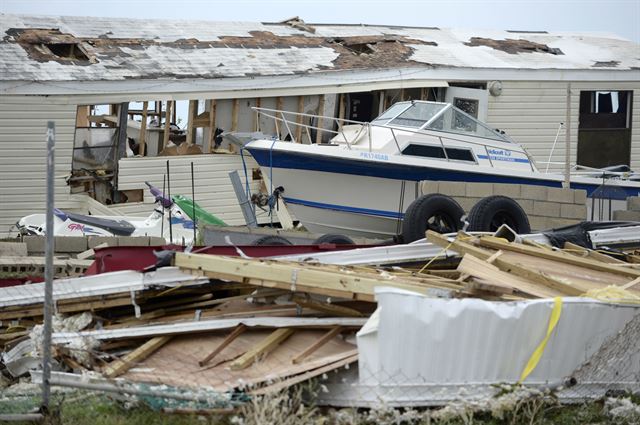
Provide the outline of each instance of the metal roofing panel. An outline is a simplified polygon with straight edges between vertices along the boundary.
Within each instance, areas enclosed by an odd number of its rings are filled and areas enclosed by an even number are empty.
[[[2,14],[0,18],[0,32],[7,35],[0,41],[0,81],[121,81],[129,79],[208,79],[301,74],[325,74],[333,70],[351,70],[413,68],[450,68],[519,69],[604,70],[637,71],[640,80],[638,44],[602,34],[538,33],[523,33],[503,31],[415,28],[386,26],[318,25],[314,34],[282,24],[105,18],[27,16]],[[31,37],[22,38],[23,29],[38,29],[53,30],[53,34],[69,34],[80,42],[93,59],[91,63],[57,58],[43,50],[38,53],[36,46],[47,37],[30,31]],[[502,51],[517,48],[513,52]]]

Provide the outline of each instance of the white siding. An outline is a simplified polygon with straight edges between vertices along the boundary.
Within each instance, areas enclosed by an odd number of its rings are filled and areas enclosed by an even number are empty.
[[[135,204],[130,207],[125,204],[114,205],[120,209],[138,215],[146,215],[151,211],[154,200],[144,182],[146,181],[159,188],[163,188],[163,177],[166,173],[166,160],[170,161],[171,194],[180,194],[191,197],[191,178],[190,163],[194,162],[195,188],[195,197],[198,204],[230,225],[244,225],[244,219],[228,175],[232,170],[237,170],[244,185],[245,180],[242,162],[240,155],[213,154],[176,157],[136,158],[121,159],[119,163],[119,190],[144,189],[144,204]],[[252,181],[252,169],[257,169],[258,165],[248,153],[245,153],[245,160],[252,193],[257,193],[260,181]],[[262,222],[267,221],[263,213]]]
[[[491,126],[505,131],[517,142],[523,145],[538,163],[538,167],[543,171],[547,165],[540,163],[548,160],[559,125],[566,120],[566,104],[567,82],[542,82],[504,81],[501,96],[489,96],[488,113],[488,122]],[[631,152],[631,168],[640,169],[640,82],[576,82],[572,84],[571,107],[571,149],[572,163],[576,162],[580,91],[587,90],[633,90],[633,106]],[[565,147],[565,133],[562,129],[551,161],[564,163]],[[551,165],[550,169],[563,169],[562,165]]]
[[[8,237],[10,229],[19,218],[29,214],[45,212],[46,206],[46,133],[47,121],[52,120],[56,123],[55,179],[55,207],[69,209],[82,208],[82,203],[71,199],[65,177],[70,173],[76,113],[75,106],[67,105],[26,104],[18,101],[13,102],[8,96],[0,100],[0,237]]]

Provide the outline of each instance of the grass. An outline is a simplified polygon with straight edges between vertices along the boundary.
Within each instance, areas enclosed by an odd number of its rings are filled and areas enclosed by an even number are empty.
[[[434,410],[403,410],[382,408],[374,410],[320,408],[306,402],[307,388],[298,387],[293,390],[251,400],[229,414],[181,414],[161,412],[150,408],[129,398],[82,391],[74,391],[53,395],[49,425],[123,425],[127,424],[146,425],[255,425],[269,424],[286,425],[306,424],[329,425],[435,425],[439,424],[454,425],[508,425],[533,424],[537,425],[630,424],[639,424],[640,416],[613,417],[607,412],[613,407],[621,405],[621,400],[635,408],[639,400],[626,398],[575,405],[560,405],[548,398],[532,398],[518,403],[512,410],[463,413],[457,416],[437,416]],[[15,412],[24,413],[37,404],[37,396],[22,398],[19,404],[6,397],[0,400],[0,413]]]

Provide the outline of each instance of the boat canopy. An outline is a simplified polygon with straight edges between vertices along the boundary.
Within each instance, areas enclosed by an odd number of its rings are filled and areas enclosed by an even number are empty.
[[[378,125],[411,128],[417,130],[430,130],[469,135],[510,143],[512,142],[506,135],[502,134],[468,114],[448,103],[420,101],[397,102],[372,122]]]

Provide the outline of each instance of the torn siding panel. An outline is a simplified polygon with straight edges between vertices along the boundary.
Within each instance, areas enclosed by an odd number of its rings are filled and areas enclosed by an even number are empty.
[[[56,135],[55,180],[55,204],[57,208],[72,209],[83,208],[80,203],[71,199],[64,177],[71,169],[71,163],[76,111],[75,106],[48,105],[44,104],[31,105],[12,103],[7,100],[0,103],[0,237],[8,237],[10,229],[24,215],[44,212],[46,208],[46,142],[45,137],[47,121],[52,120],[56,123]]]

